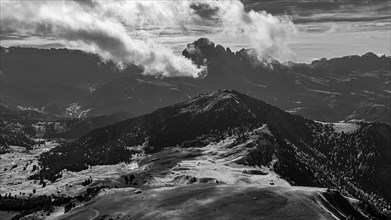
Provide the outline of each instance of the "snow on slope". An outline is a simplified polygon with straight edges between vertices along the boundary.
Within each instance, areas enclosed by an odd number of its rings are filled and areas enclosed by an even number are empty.
[[[317,122],[323,124],[330,124],[332,125],[335,132],[339,133],[343,132],[346,133],[350,133],[356,131],[358,128],[359,130],[360,125],[352,121],[353,122],[345,122],[331,123],[316,121]]]

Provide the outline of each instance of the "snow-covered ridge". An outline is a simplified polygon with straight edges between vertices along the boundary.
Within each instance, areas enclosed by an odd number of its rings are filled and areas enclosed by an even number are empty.
[[[194,99],[189,101],[188,104],[180,109],[180,113],[191,113],[189,112],[198,113],[202,113],[207,112],[213,109],[217,106],[219,108],[218,104],[231,100],[237,104],[240,104],[239,98],[236,93],[232,90],[225,90],[221,91],[216,91],[209,93],[200,95]]]

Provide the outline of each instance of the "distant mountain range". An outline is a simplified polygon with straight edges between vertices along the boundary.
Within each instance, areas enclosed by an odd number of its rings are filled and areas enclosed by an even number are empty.
[[[293,185],[325,187],[337,189],[345,195],[350,195],[363,201],[363,209],[380,213],[388,209],[391,201],[391,192],[389,187],[391,183],[391,127],[381,123],[354,122],[348,123],[321,123],[288,113],[264,102],[232,90],[220,90],[209,93],[202,94],[190,100],[159,109],[149,114],[133,118],[94,130],[81,138],[42,154],[40,158],[41,171],[32,178],[44,178],[53,181],[61,177],[62,170],[78,171],[86,169],[90,166],[131,161],[133,154],[143,151],[148,154],[153,154],[175,146],[183,148],[202,147],[212,143],[217,143],[228,138],[234,139],[231,145],[232,152],[227,152],[226,157],[238,151],[243,155],[234,163],[256,166],[272,166],[276,173]],[[261,127],[264,132],[259,132]]]
[[[133,115],[140,115],[151,112],[159,108],[187,100],[200,94],[218,89],[234,89],[249,96],[260,99],[291,113],[315,120],[334,122],[353,119],[361,119],[391,124],[391,58],[368,53],[362,56],[350,56],[339,58],[318,60],[308,64],[292,63],[281,63],[270,57],[258,58],[251,49],[244,49],[235,53],[228,48],[217,45],[204,37],[187,46],[183,52],[184,56],[192,60],[195,64],[206,67],[201,78],[179,77],[157,77],[141,75],[142,68],[133,65],[121,71],[111,62],[102,62],[97,55],[66,49],[42,49],[11,47],[7,48],[1,47],[1,103],[12,109],[33,109],[60,116],[65,114],[67,108],[75,102],[87,116],[108,115],[120,112],[127,112]]]

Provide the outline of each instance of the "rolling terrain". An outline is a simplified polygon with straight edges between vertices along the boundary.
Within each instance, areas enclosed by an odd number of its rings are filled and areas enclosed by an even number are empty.
[[[313,219],[344,219],[350,216],[359,219],[365,219],[365,215],[355,209],[365,212],[358,200],[343,197],[338,191],[331,191],[325,188],[292,186],[285,180],[273,171],[273,165],[278,161],[274,157],[271,163],[261,166],[253,166],[245,162],[248,157],[245,146],[249,144],[251,140],[235,146],[235,135],[218,142],[212,143],[204,147],[190,147],[186,148],[178,147],[165,149],[155,154],[138,154],[134,156],[132,162],[113,165],[98,165],[79,172],[67,171],[62,171],[62,177],[54,182],[44,180],[44,186],[33,180],[25,181],[30,173],[34,173],[33,166],[38,164],[35,155],[53,148],[56,144],[46,143],[30,152],[30,156],[20,152],[14,147],[14,154],[7,154],[0,156],[4,162],[1,169],[10,167],[13,163],[18,166],[8,172],[1,172],[7,186],[2,189],[15,195],[20,199],[33,193],[32,198],[41,198],[45,195],[52,195],[51,198],[63,197],[66,204],[76,204],[74,208],[69,211],[65,208],[65,214],[60,202],[54,203],[56,208],[46,214],[47,211],[29,214],[25,217],[56,219],[84,219],[88,218],[101,219],[117,218],[122,219],[134,218],[141,219],[203,218],[206,212],[210,218],[250,218],[263,217],[273,219],[290,218]],[[249,135],[250,140],[260,135],[267,136],[271,134],[267,126],[262,126]],[[100,189],[100,192],[90,199],[80,197],[93,189]],[[84,185],[85,180],[92,179],[92,183]],[[29,163],[26,170],[22,170],[25,162]],[[12,201],[17,199],[3,198],[3,201]],[[14,160],[11,164],[7,162]]]
[[[227,211],[228,207],[235,208],[234,198],[244,194],[244,199],[252,204],[267,204],[275,198],[290,202],[273,206],[260,215],[272,218],[281,218],[292,209],[299,210],[297,216],[308,218],[344,219],[355,215],[357,219],[374,218],[385,218],[390,212],[390,192],[387,186],[390,184],[390,145],[391,129],[387,124],[362,122],[327,123],[314,121],[293,115],[263,102],[232,90],[219,90],[214,92],[202,94],[191,100],[160,109],[149,114],[133,118],[94,130],[72,142],[66,143],[40,154],[38,158],[39,169],[32,175],[26,178],[45,181],[47,189],[56,189],[50,185],[62,186],[61,191],[74,198],[81,193],[92,193],[94,188],[101,190],[93,200],[86,200],[89,208],[83,208],[77,200],[75,209],[63,217],[76,219],[83,215],[95,215],[97,209],[102,219],[120,213],[120,218],[132,217],[141,218],[174,218],[180,216],[197,216],[201,211],[185,208],[189,206],[204,210],[205,204],[213,203],[217,210],[225,211],[224,218],[235,217],[234,213]],[[155,200],[150,209],[129,209],[127,204],[146,204]],[[185,211],[181,213],[168,211],[178,208],[176,201],[181,201],[183,197],[189,198],[183,207]],[[152,206],[162,210],[162,216],[151,214]],[[118,201],[123,206],[109,206],[112,200]],[[226,199],[218,200],[214,203],[215,196],[226,195]],[[205,201],[198,202],[196,194],[201,196]],[[250,210],[243,210],[245,215],[252,216]],[[174,190],[177,194],[168,197],[170,190]],[[73,189],[62,187],[71,184]],[[52,215],[62,215],[60,210]],[[90,177],[91,181],[83,185]],[[195,196],[193,190],[197,191]]]

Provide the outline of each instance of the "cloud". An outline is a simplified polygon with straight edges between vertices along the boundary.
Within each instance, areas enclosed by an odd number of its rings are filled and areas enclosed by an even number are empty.
[[[364,1],[350,0],[333,0],[335,1],[317,0],[312,1],[304,0],[291,1],[281,0],[264,1],[248,0],[243,0],[246,10],[265,10],[275,15],[279,15],[288,14],[292,19],[298,29],[302,32],[317,33],[334,32],[340,31],[347,32],[384,31],[387,27],[382,28],[380,24],[388,23],[388,27],[391,23],[390,6],[390,0],[368,0]]]
[[[47,36],[53,36],[64,40],[71,45],[79,45],[92,51],[96,52],[106,59],[112,59],[124,64],[136,63],[145,66],[145,74],[159,74],[169,76],[185,75],[188,76],[196,76],[199,71],[191,62],[183,57],[174,55],[170,50],[154,43],[150,40],[141,40],[130,37],[124,25],[115,18],[108,16],[102,16],[102,11],[89,10],[90,8],[81,7],[79,3],[66,1],[40,2],[26,1],[28,2],[2,2],[1,29],[1,33],[11,31],[29,33],[34,35]]]
[[[288,17],[277,17],[262,11],[257,12],[253,11],[246,12],[242,3],[236,1],[234,2],[218,1],[220,2],[216,2],[219,6],[219,16],[222,19],[224,28],[227,33],[235,33],[249,39],[251,47],[255,49],[259,56],[265,56],[269,55],[273,56],[282,57],[290,53],[290,51],[286,44],[287,40],[296,30],[293,24]]]
[[[67,46],[78,47],[97,53],[104,59],[112,59],[123,65],[134,63],[144,66],[146,74],[170,76],[188,76],[197,77],[201,70],[191,63],[191,61],[179,55],[174,54],[172,50],[156,43],[154,39],[159,38],[159,34],[168,30],[175,30],[174,33],[186,32],[193,28],[206,27],[212,27],[215,32],[222,32],[230,36],[241,36],[247,39],[260,55],[280,55],[286,53],[287,49],[285,41],[294,30],[293,24],[286,18],[276,17],[264,12],[245,11],[243,4],[239,0],[225,1],[105,1],[92,0],[84,1],[59,0],[55,1],[11,1],[1,0],[1,26],[0,30],[1,34],[9,33],[30,35],[62,39]]]

